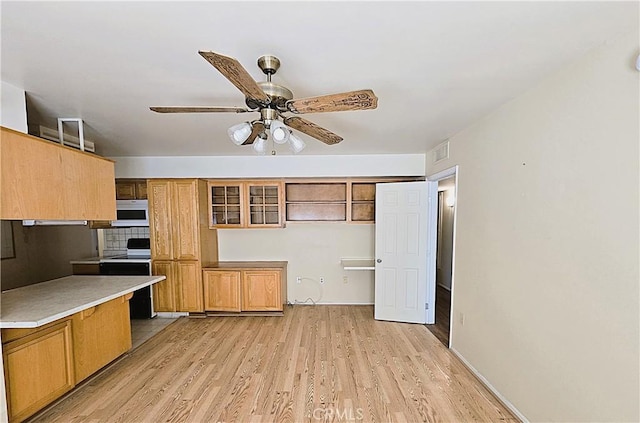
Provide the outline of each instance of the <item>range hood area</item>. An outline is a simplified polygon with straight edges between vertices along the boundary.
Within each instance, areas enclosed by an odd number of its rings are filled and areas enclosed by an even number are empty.
[[[71,226],[73,225],[78,226],[83,225],[87,225],[88,221],[86,220],[22,220],[22,225],[25,226]]]

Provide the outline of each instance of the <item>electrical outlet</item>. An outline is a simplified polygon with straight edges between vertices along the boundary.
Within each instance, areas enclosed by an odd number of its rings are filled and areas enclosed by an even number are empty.
[[[301,283],[302,277],[298,276],[296,278],[296,283],[299,284]]]
[[[346,276],[343,276],[343,283],[347,284],[348,282],[348,276],[344,275]]]
[[[319,279],[319,283],[322,284],[326,283],[325,282],[325,278],[324,277],[320,277]]]

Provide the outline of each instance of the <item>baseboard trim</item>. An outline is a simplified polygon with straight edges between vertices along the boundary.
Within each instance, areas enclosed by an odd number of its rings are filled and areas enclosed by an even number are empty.
[[[486,388],[490,390],[503,405],[507,408],[518,418],[524,423],[529,423],[529,420],[508,400],[472,365],[454,348],[449,348],[456,356],[474,375]]]

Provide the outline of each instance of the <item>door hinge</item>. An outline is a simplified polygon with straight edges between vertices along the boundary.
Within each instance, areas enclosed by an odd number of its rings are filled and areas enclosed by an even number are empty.
[[[429,307],[428,303],[425,303],[425,310],[428,310],[429,308]]]

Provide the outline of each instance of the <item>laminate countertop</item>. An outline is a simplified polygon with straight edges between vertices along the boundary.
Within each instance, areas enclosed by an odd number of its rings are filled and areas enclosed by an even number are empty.
[[[167,278],[163,276],[110,276],[74,275],[23,287],[5,291],[1,293],[0,322],[0,328],[32,328],[41,326],[119,297],[144,287],[150,286]]]
[[[248,269],[286,269],[288,262],[286,261],[220,261],[218,262],[205,262],[201,265],[203,270],[225,270]]]

